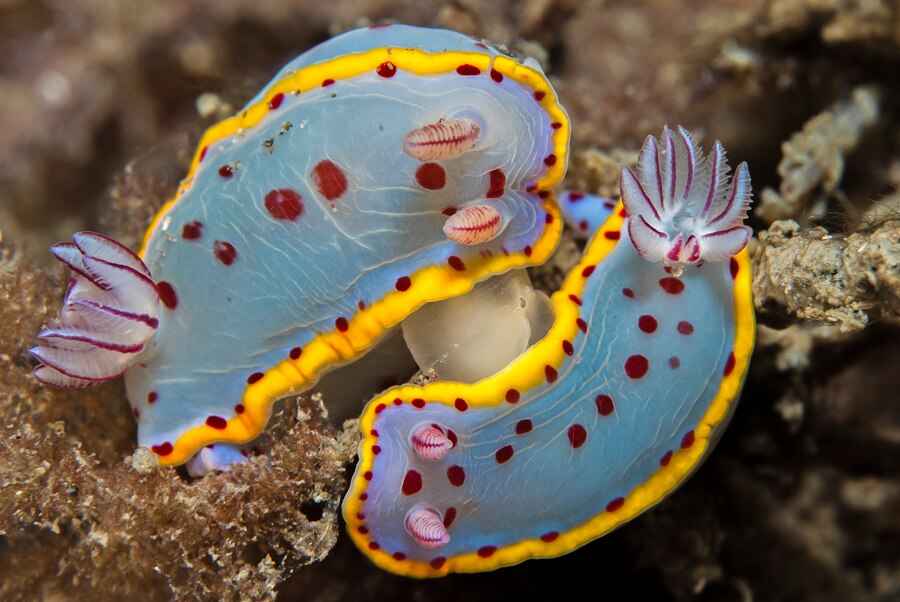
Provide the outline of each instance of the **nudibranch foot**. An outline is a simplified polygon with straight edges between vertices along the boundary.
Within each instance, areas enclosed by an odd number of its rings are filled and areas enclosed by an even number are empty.
[[[617,205],[617,200],[592,194],[578,190],[566,190],[560,196],[560,210],[567,224],[571,228],[575,238],[585,240],[595,233],[609,217]]]
[[[73,243],[60,243],[52,247],[53,255],[74,272],[58,320],[37,334],[41,342],[30,351],[42,363],[34,371],[35,376],[44,383],[59,386],[82,387],[118,377],[132,365],[157,330],[159,292],[143,262],[131,251],[119,243],[103,235],[91,232],[79,232],[73,235]]]
[[[590,241],[582,259],[552,298],[555,320],[546,335],[496,373],[471,384],[436,381],[421,387],[409,385],[387,390],[368,404],[360,422],[364,437],[359,447],[360,460],[342,508],[350,533],[358,547],[378,565],[393,572],[419,577],[488,570],[534,558],[562,555],[618,527],[660,501],[689,476],[707,454],[731,415],[748,367],[755,332],[747,251],[733,246],[737,255],[715,262],[715,252],[684,266],[678,279],[664,257],[649,262],[631,238],[628,223],[647,215],[628,214],[621,203]],[[695,184],[688,185],[672,171],[670,186],[678,203],[701,216],[711,189]],[[708,214],[731,212],[723,221],[733,222],[742,211],[730,208],[749,190],[744,168],[737,171],[733,204],[713,193]],[[426,433],[448,439],[438,459],[422,453],[413,439]],[[653,174],[635,181],[643,191],[657,184]],[[728,182],[719,177],[716,192]]]
[[[238,462],[245,462],[252,456],[262,454],[261,448],[254,442],[241,445],[223,443],[209,444],[192,456],[185,465],[189,475],[193,477],[202,477],[210,473],[225,470],[231,465]]]
[[[640,255],[649,261],[659,261],[678,269],[705,261],[723,261],[735,255],[748,244],[751,229],[744,225],[751,198],[750,176],[746,162],[738,166],[729,188],[729,169],[721,143],[716,140],[712,153],[704,160],[701,151],[684,128],[678,127],[678,141],[667,126],[659,140],[649,135],[639,153],[637,176],[629,167],[622,167],[620,175],[620,189],[622,200],[629,215],[628,231],[632,242]]]

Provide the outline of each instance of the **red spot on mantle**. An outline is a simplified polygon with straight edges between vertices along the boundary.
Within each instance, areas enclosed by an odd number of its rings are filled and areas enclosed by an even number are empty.
[[[736,365],[736,359],[733,352],[730,352],[725,365],[723,372],[723,376],[729,376],[733,371]]]
[[[511,445],[507,445],[498,449],[495,453],[495,458],[498,464],[503,464],[509,461],[514,455],[514,451]]]
[[[177,307],[178,301],[177,295],[173,286],[168,281],[158,281],[156,285],[159,297],[162,302],[168,309],[173,310]]]
[[[429,162],[422,165],[416,170],[415,177],[420,186],[428,190],[438,190],[443,188],[446,183],[446,173],[443,167],[437,163]]]
[[[284,93],[277,93],[268,101],[268,105],[270,109],[274,110],[280,108],[283,102],[284,98]]]
[[[465,481],[465,472],[462,466],[454,465],[447,469],[447,478],[451,485],[455,487],[461,487]]]
[[[638,354],[629,357],[625,363],[625,371],[628,377],[632,379],[640,379],[646,374],[649,368],[649,364],[648,360],[645,356]]]
[[[411,279],[407,276],[403,276],[398,278],[395,284],[395,287],[398,291],[403,292],[407,291],[411,286]]]
[[[391,78],[395,75],[397,70],[395,66],[390,62],[385,62],[376,67],[376,73],[380,76],[386,78]]]
[[[201,237],[203,224],[201,222],[194,220],[183,225],[182,230],[182,238],[186,240],[196,240]]]
[[[473,65],[469,64],[464,64],[459,66],[458,66],[456,70],[458,74],[466,76],[475,76],[480,74],[481,70],[477,67]]]
[[[293,221],[302,215],[303,207],[301,200],[301,195],[292,189],[275,189],[266,194],[264,201],[264,205],[267,210],[275,219]]]
[[[422,475],[415,470],[409,469],[404,478],[401,488],[403,494],[407,496],[413,495],[422,489]]]
[[[151,446],[151,451],[156,454],[160,456],[166,456],[172,453],[173,449],[173,445],[169,442],[165,442],[158,445]]]
[[[673,277],[667,277],[659,280],[660,287],[667,293],[674,295],[680,294],[684,290],[685,286],[681,280]]]
[[[209,416],[206,420],[206,425],[218,430],[224,430],[227,426],[227,421],[223,417],[215,416]]]
[[[229,266],[233,264],[237,257],[237,252],[235,248],[231,243],[224,241],[215,241],[213,247],[214,253],[218,260],[222,262],[224,265]]]
[[[568,439],[573,449],[578,449],[586,442],[587,436],[587,431],[581,424],[575,424],[570,426],[567,432]]]
[[[497,168],[490,171],[489,174],[489,186],[486,194],[486,198],[499,198],[505,193],[506,177],[501,169]]]
[[[326,159],[319,162],[314,168],[311,175],[319,191],[327,200],[331,201],[338,198],[346,192],[348,186],[348,182],[346,176],[339,166],[330,160]]]

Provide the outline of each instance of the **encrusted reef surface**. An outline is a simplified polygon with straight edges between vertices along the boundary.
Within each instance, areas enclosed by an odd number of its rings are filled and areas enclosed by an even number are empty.
[[[726,600],[894,600],[900,597],[900,254],[900,7],[888,0],[689,0],[555,0],[420,2],[401,0],[325,3],[278,0],[138,2],[9,0],[0,2],[0,392],[0,599],[227,600],[487,599],[558,594],[569,585],[584,585],[599,597]],[[619,163],[632,162],[645,135],[677,122],[702,135],[704,147],[719,137],[734,161],[749,160],[756,195],[751,250],[760,338],[741,403],[717,450],[691,480],[667,501],[620,530],[565,557],[478,575],[419,582],[390,575],[371,566],[342,535],[337,513],[356,439],[352,422],[343,431],[330,425],[321,399],[307,397],[282,403],[269,434],[270,468],[262,457],[231,472],[190,481],[181,470],[158,469],[152,456],[134,448],[135,430],[120,382],[86,390],[50,390],[30,378],[33,336],[58,309],[66,282],[45,247],[80,229],[100,229],[135,248],[149,218],[174,190],[202,129],[242,104],[289,58],[334,34],[357,25],[392,21],[456,28],[542,60],[575,124],[568,186],[614,196]],[[551,291],[578,257],[578,244],[566,234],[555,258],[531,274],[538,287]]]

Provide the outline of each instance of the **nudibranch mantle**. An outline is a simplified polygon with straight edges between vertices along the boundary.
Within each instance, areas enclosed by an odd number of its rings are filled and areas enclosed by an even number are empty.
[[[722,262],[709,261],[683,266],[677,278],[672,267],[643,259],[628,233],[626,207],[636,205],[623,168],[623,201],[591,239],[583,258],[552,298],[557,317],[547,336],[498,373],[473,385],[445,382],[395,388],[370,401],[361,419],[360,461],[343,504],[344,516],[353,541],[378,565],[393,572],[420,578],[488,570],[533,558],[558,556],[603,535],[660,501],[696,468],[729,418],[747,371],[755,335],[748,253],[744,250]],[[706,179],[706,188],[720,209],[728,200],[727,181]],[[749,203],[749,181],[740,180],[734,201]],[[685,190],[684,168],[667,175],[665,166],[657,174],[677,178],[678,192]],[[643,150],[666,158],[653,141]],[[698,176],[708,167],[694,151]],[[657,182],[649,176],[637,184],[649,187]],[[741,218],[742,209],[734,209],[734,220]]]
[[[129,352],[125,386],[138,423],[139,443],[157,452],[163,465],[181,464],[209,443],[250,441],[266,426],[274,400],[309,388],[325,371],[359,357],[386,331],[424,303],[461,294],[489,275],[543,262],[556,248],[562,225],[551,191],[566,170],[569,122],[544,74],[482,43],[452,31],[393,25],[352,31],[327,41],[294,60],[239,113],[207,130],[177,195],[162,209],[147,232],[140,257],[147,266],[130,280],[151,280],[157,290],[113,289],[109,311],[126,312],[129,304],[154,307],[157,331],[126,349],[100,327],[76,342],[42,336],[36,355],[64,346],[65,361],[45,362],[37,374],[45,383],[79,385],[114,377],[123,370],[86,365],[79,354],[96,346],[108,354]],[[450,215],[467,210],[494,218],[492,234],[460,243],[443,232]],[[77,242],[61,251],[70,267],[96,262]],[[79,286],[103,289],[103,279],[91,271]],[[464,145],[445,136],[461,128],[468,132]],[[409,139],[425,144],[422,152],[409,152],[403,145]],[[61,318],[61,329],[80,330],[85,324]],[[110,244],[121,259],[128,251]]]

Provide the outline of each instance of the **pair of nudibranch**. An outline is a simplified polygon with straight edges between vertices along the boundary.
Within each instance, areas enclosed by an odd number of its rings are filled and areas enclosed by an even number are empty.
[[[360,461],[343,507],[351,536],[376,563],[392,571],[420,576],[489,569],[534,557],[559,555],[606,532],[660,500],[692,472],[725,422],[740,389],[754,341],[744,220],[750,200],[749,173],[742,163],[731,179],[721,144],[706,158],[684,128],[645,141],[635,170],[621,169],[621,205],[575,192],[562,195],[565,219],[592,237],[583,259],[549,301],[532,291],[524,275],[493,288],[474,285],[500,273],[543,263],[558,244],[563,222],[552,192],[566,171],[569,121],[547,79],[532,60],[522,62],[456,32],[395,25],[347,32],[297,57],[238,114],[206,131],[183,185],[150,226],[139,255],[101,234],[82,232],[52,250],[74,273],[58,321],[38,334],[36,378],[53,385],[83,386],[124,375],[140,441],[168,465],[187,463],[195,475],[241,460],[267,423],[275,400],[310,389],[327,371],[358,359],[400,323],[417,359],[438,373],[436,383],[390,388],[369,401],[361,417]],[[447,358],[483,357],[462,369]]]

